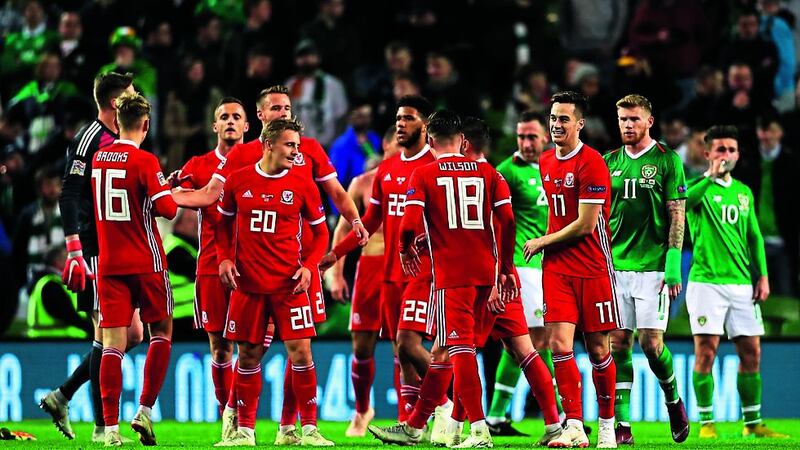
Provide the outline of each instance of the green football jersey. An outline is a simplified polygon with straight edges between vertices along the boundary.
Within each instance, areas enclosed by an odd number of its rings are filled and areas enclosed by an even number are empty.
[[[529,240],[546,234],[547,228],[548,213],[547,200],[541,180],[538,164],[526,162],[516,153],[499,164],[497,169],[507,181],[511,192],[512,205],[516,223],[516,239],[514,259],[514,264],[518,267],[541,268],[541,254],[534,256],[529,263],[525,261],[523,252],[525,243]]]
[[[687,209],[687,219],[694,246],[693,261],[689,276],[689,281],[717,284],[751,284],[750,264],[754,261],[761,275],[767,275],[763,243],[754,206],[754,200],[751,190],[741,182],[731,178],[729,182],[717,179],[715,183],[704,177],[692,181],[690,188],[690,197]],[[706,187],[700,198],[695,198],[695,192],[702,191],[702,187]],[[707,186],[699,185],[707,182]]]
[[[610,171],[612,197],[609,223],[612,236],[612,252],[615,269],[621,271],[664,271],[670,223],[667,201],[685,199],[687,189],[683,166],[679,155],[662,144],[654,142],[652,147],[632,157],[623,147],[603,155]]]

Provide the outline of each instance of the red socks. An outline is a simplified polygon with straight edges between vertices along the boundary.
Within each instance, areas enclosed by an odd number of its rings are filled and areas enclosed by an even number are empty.
[[[306,366],[292,365],[292,380],[297,408],[299,409],[301,426],[310,425],[316,426],[317,422],[317,380],[315,366],[313,362]]]
[[[170,339],[160,336],[156,336],[151,338],[145,361],[143,379],[143,387],[140,398],[140,404],[147,407],[153,407],[164,381],[169,363],[171,350],[171,343]]]
[[[235,386],[237,401],[237,407],[238,425],[245,428],[254,429],[258,404],[262,388],[261,364],[253,368],[246,368],[238,367]]]
[[[462,403],[457,393],[454,389],[453,400],[454,404],[452,414],[451,412],[451,417],[454,421],[462,423],[465,421],[467,415]]]
[[[211,364],[211,375],[214,388],[215,396],[218,401],[220,416],[227,402],[231,388],[233,376],[232,365],[231,361],[220,363],[214,362],[212,359]]]
[[[482,391],[474,347],[463,345],[456,345],[448,348],[449,355],[453,364],[454,382],[454,391],[460,399],[469,419],[470,423],[485,419],[482,407]]]
[[[237,359],[233,366],[230,385],[230,389],[228,395],[226,406],[231,409],[237,409],[237,402],[238,398],[236,394],[236,385],[237,381],[239,364]]]
[[[453,363],[445,362],[447,363],[432,363],[423,380],[419,395],[419,399],[408,419],[407,424],[413,428],[422,429],[430,417],[434,412],[435,408],[440,405],[442,399],[446,394],[451,380],[453,376]]]
[[[398,422],[407,422],[408,414],[402,394],[402,385],[400,371],[400,365],[398,357],[394,356],[394,385],[396,393],[397,398],[398,414]]]
[[[287,357],[287,362],[284,375],[282,412],[281,416],[280,425],[284,426],[292,425],[296,424],[298,412],[297,403],[293,386],[293,366]]]
[[[520,366],[542,411],[544,419],[546,425],[554,424],[560,422],[559,420],[554,391],[552,388],[552,377],[549,370],[536,351],[533,351],[522,360]]]
[[[616,367],[610,352],[598,363],[592,362],[593,369],[592,376],[596,391],[598,404],[598,414],[601,419],[609,419],[614,417],[614,405],[616,386]]]
[[[114,348],[104,348],[102,354],[100,369],[100,386],[103,409],[104,422],[106,426],[111,426],[118,425],[119,421],[119,406],[122,387],[122,375],[121,362],[124,356],[122,352]]]
[[[351,377],[355,395],[356,411],[359,413],[364,413],[370,408],[370,391],[374,380],[375,372],[375,363],[374,358],[370,358],[362,360],[353,357],[351,365]]]
[[[565,352],[563,353],[553,353],[553,359],[555,375],[559,392],[562,398],[562,406],[567,419],[583,420],[582,399],[581,376],[576,363],[573,352]]]
[[[401,388],[401,396],[403,399],[404,406],[407,415],[406,420],[410,416],[419,398],[420,388],[417,386],[407,384],[403,384]]]

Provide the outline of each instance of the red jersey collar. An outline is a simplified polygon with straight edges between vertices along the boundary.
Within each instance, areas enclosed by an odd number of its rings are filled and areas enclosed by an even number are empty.
[[[566,155],[565,156],[561,156],[558,152],[556,149],[555,155],[558,160],[567,160],[573,157],[579,153],[583,146],[583,142],[579,140],[579,141],[576,147]]]
[[[261,169],[258,163],[256,163],[255,166],[256,172],[263,177],[272,179],[279,178],[280,178],[286,175],[289,171],[289,169],[285,169],[279,173],[274,175],[266,173],[266,172]]]
[[[124,139],[116,139],[114,142],[114,144],[120,144],[129,145],[134,147],[139,148],[139,145],[138,145],[134,142],[130,140]]]

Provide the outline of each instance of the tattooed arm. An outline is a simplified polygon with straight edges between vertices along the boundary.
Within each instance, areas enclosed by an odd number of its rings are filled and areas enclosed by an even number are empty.
[[[669,220],[668,246],[665,265],[665,283],[668,288],[668,292],[671,299],[675,299],[680,293],[682,288],[681,271],[681,251],[683,244],[685,221],[685,199],[667,200]]]

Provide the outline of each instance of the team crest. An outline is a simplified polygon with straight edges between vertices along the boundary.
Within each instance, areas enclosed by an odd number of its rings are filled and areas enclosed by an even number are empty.
[[[289,205],[293,204],[294,196],[293,197],[293,192],[288,190],[284,190],[281,195],[281,203],[283,203]]]
[[[739,206],[740,211],[746,212],[749,211],[749,198],[744,194],[738,194]]]
[[[544,314],[542,309],[536,309],[534,313],[535,317],[540,318],[542,318]]]
[[[645,179],[651,179],[655,177],[657,173],[658,169],[655,165],[648,164],[643,166],[642,165],[641,174]]]
[[[567,187],[573,187],[574,185],[574,175],[572,172],[568,172],[565,177],[564,180],[564,186]]]
[[[228,325],[228,330],[231,332],[236,332],[236,325],[235,321],[231,320]]]
[[[698,322],[700,326],[704,326],[707,322],[707,317],[705,316],[702,316],[698,317]]]
[[[304,156],[303,154],[298,152],[299,153],[295,156],[294,165],[298,166],[302,166],[305,165],[305,161]]]

